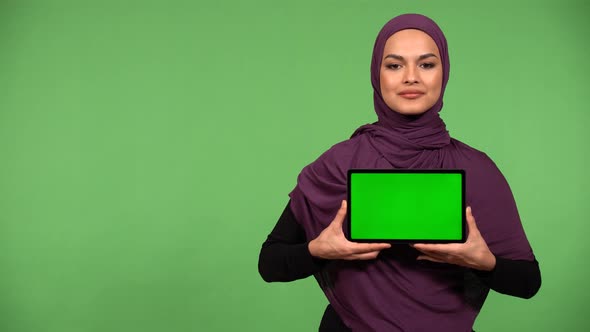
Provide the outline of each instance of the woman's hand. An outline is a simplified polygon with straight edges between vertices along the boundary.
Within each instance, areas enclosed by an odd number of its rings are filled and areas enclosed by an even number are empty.
[[[346,239],[342,230],[342,226],[347,209],[347,202],[343,200],[340,208],[332,222],[321,232],[317,238],[309,242],[308,248],[312,256],[327,259],[356,260],[364,260],[375,259],[381,250],[392,247],[387,243],[361,243],[351,242]]]
[[[418,256],[417,260],[427,260],[435,262],[455,264],[479,270],[490,271],[495,268],[496,258],[489,249],[485,241],[477,228],[475,220],[471,212],[471,208],[467,206],[466,215],[468,230],[468,236],[465,243],[435,244],[415,244],[411,246],[423,253],[423,255]]]

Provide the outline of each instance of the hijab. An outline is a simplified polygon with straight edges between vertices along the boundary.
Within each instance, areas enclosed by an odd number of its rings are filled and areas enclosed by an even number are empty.
[[[355,130],[350,139],[336,144],[300,172],[296,186],[290,194],[290,207],[296,219],[305,231],[308,241],[317,237],[333,220],[342,200],[347,198],[347,172],[349,168],[383,169],[399,168],[416,169],[460,168],[466,171],[466,201],[471,207],[479,229],[493,253],[506,258],[533,260],[534,256],[524,233],[512,194],[506,180],[496,166],[486,154],[450,137],[444,122],[439,115],[443,107],[443,98],[450,70],[447,42],[443,32],[433,20],[420,14],[404,14],[391,19],[379,32],[374,45],[370,69],[375,113],[378,119],[375,123],[364,125]],[[469,331],[489,290],[470,275],[470,271],[456,265],[416,261],[417,251],[406,245],[394,245],[390,249],[382,251],[377,259],[366,261],[331,261],[315,276],[328,299],[345,324],[356,330],[394,331],[399,330],[408,331],[434,330],[441,331]],[[418,29],[429,35],[438,47],[443,68],[443,77],[440,97],[432,107],[420,115],[409,116],[398,113],[388,107],[382,97],[380,89],[380,68],[386,41],[395,33],[405,29]]]

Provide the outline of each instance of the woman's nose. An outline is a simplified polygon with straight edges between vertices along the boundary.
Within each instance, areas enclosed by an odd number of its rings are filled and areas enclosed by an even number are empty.
[[[418,74],[417,70],[416,70],[415,66],[407,66],[405,72],[404,70],[404,75],[403,80],[404,78],[404,83],[409,84],[416,83],[419,81]]]

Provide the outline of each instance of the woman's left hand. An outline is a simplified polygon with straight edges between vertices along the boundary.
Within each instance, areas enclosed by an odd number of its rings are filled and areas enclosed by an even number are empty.
[[[435,262],[455,264],[478,270],[490,271],[494,269],[496,262],[496,258],[489,249],[485,241],[477,228],[475,220],[471,212],[471,208],[467,206],[466,215],[468,230],[468,236],[465,243],[433,244],[415,244],[411,246],[423,253],[423,255],[418,256],[417,260],[427,260]]]

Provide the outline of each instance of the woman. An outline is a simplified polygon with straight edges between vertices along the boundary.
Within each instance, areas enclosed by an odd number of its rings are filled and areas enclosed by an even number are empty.
[[[475,319],[484,302],[490,288],[498,292],[524,298],[531,298],[540,288],[540,274],[537,262],[522,227],[513,196],[505,179],[493,162],[486,154],[450,137],[439,114],[443,106],[443,95],[449,75],[449,61],[446,39],[437,24],[423,15],[405,14],[392,19],[379,32],[374,46],[371,67],[371,79],[374,92],[374,106],[378,119],[377,123],[362,126],[355,131],[350,139],[335,145],[302,170],[288,204],[274,229],[261,248],[258,270],[266,281],[290,281],[314,275],[329,301],[319,331],[471,331]],[[460,244],[427,244],[403,245],[350,243],[343,235],[342,225],[346,212],[346,175],[349,168],[464,169],[466,174],[466,192],[468,232],[467,242]]]

